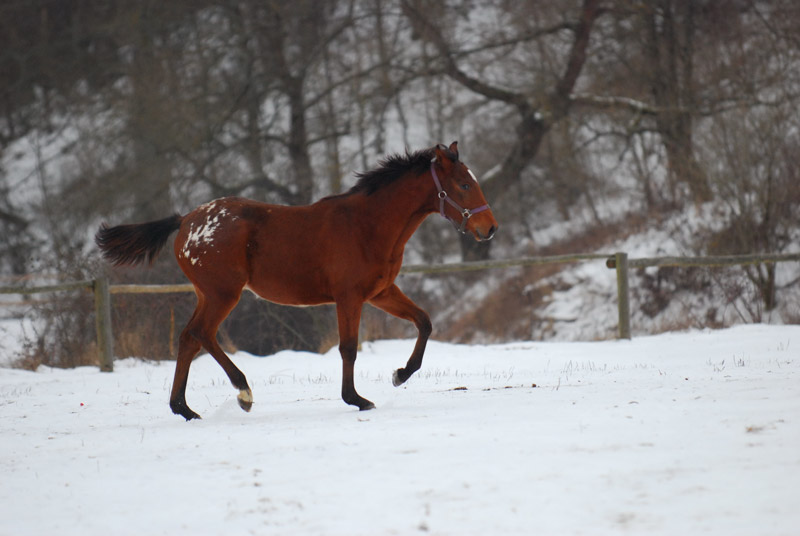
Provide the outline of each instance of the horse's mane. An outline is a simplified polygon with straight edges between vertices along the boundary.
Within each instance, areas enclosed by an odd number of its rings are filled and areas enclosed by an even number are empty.
[[[388,156],[379,162],[378,167],[369,171],[357,173],[358,181],[346,194],[350,194],[363,192],[367,195],[371,195],[381,188],[392,183],[409,172],[413,172],[418,175],[422,174],[430,167],[430,163],[434,155],[434,149],[430,148],[413,152],[406,150],[404,154],[395,154]]]

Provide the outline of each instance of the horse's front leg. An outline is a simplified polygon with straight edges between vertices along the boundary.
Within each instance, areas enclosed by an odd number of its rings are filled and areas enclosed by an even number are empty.
[[[398,386],[404,383],[415,372],[421,368],[424,353],[428,339],[432,331],[432,326],[428,314],[409,299],[396,285],[393,285],[369,301],[370,304],[394,316],[413,322],[418,330],[418,336],[414,350],[405,367],[396,370],[393,375],[393,385]]]
[[[358,339],[358,333],[361,314],[362,302],[351,303],[347,301],[337,302],[337,317],[340,342],[339,347],[343,365],[342,388],[341,395],[343,400],[348,404],[356,406],[362,411],[375,409],[374,403],[360,396],[357,392],[354,385],[354,365],[357,357]]]

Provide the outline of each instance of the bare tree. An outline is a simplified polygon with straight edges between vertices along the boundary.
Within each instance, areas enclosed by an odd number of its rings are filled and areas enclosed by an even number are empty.
[[[402,4],[404,10],[419,36],[435,48],[435,57],[428,59],[428,63],[469,90],[490,101],[496,101],[514,110],[515,118],[513,129],[515,135],[513,143],[494,172],[485,179],[484,191],[489,199],[498,199],[505,193],[511,191],[537,153],[544,137],[555,123],[567,117],[572,103],[571,96],[586,60],[593,24],[602,12],[599,0],[585,0],[577,11],[564,18],[549,19],[542,26],[510,28],[517,31],[510,38],[491,36],[489,41],[473,47],[455,41],[445,32],[449,26],[435,22],[453,19],[452,11],[439,6],[440,17],[430,16],[437,8],[420,1],[404,0]],[[538,41],[547,38],[554,39],[567,46],[568,52],[554,62],[546,81],[533,79],[519,88],[490,81],[479,73],[470,72],[466,66],[471,64],[473,56],[497,51],[506,52],[518,46],[535,46]],[[528,20],[539,22],[545,17],[556,17],[554,12],[526,12],[531,8],[529,4],[504,4],[510,15],[518,22]],[[488,248],[477,249],[464,240],[464,258],[488,257]]]

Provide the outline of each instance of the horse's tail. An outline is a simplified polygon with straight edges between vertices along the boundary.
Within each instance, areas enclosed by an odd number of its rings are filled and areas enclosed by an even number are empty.
[[[166,243],[169,235],[180,227],[183,217],[175,213],[170,217],[155,221],[138,224],[121,225],[113,227],[102,224],[95,237],[95,241],[102,253],[104,259],[116,266],[127,265],[136,265],[146,261],[151,264]]]

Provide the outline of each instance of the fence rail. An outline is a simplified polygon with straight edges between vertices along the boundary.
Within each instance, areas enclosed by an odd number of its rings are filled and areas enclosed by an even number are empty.
[[[8,286],[0,287],[0,294],[17,294],[24,295],[64,291],[77,290],[81,289],[88,290],[93,288],[95,280],[84,280],[82,281],[67,282],[59,284],[36,286]]]
[[[400,274],[425,273],[440,273],[474,271],[490,269],[552,264],[558,264],[578,262],[588,260],[607,260],[611,254],[571,254],[567,255],[528,257],[513,259],[507,259],[465,262],[434,265],[412,265],[401,267]]]
[[[716,267],[734,265],[747,265],[791,261],[800,261],[800,253],[791,253],[789,254],[762,254],[719,256],[681,257],[660,257],[629,259],[628,264],[629,268],[656,267]],[[607,267],[614,269],[614,257],[609,257],[607,261]]]
[[[401,268],[400,274],[426,273],[431,274],[461,272],[552,264],[572,263],[596,260],[604,260],[607,268],[616,270],[618,306],[618,339],[631,339],[628,273],[631,268],[660,267],[712,267],[800,261],[800,253],[683,257],[650,257],[630,259],[625,251],[612,254],[582,254],[530,257],[432,265],[409,265]],[[111,321],[111,294],[139,293],[178,293],[195,291],[191,284],[172,284],[150,285],[130,284],[110,285],[107,277],[103,276],[93,280],[86,280],[39,286],[0,286],[0,294],[16,294],[23,295],[80,290],[91,290],[94,294],[97,336],[100,370],[109,372],[113,370],[113,337]]]
[[[126,284],[112,285],[110,288],[110,294],[137,294],[170,293],[193,292],[195,287],[191,284],[187,283],[185,284],[163,284],[153,285],[131,284]]]

